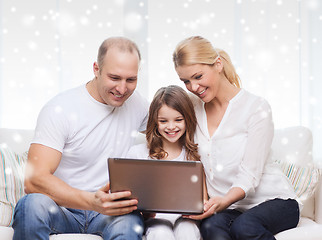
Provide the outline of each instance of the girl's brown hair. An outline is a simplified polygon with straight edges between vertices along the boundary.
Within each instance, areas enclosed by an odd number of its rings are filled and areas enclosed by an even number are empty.
[[[196,143],[194,143],[194,136],[196,128],[197,122],[193,105],[187,93],[181,87],[174,85],[169,86],[160,88],[156,93],[150,105],[149,112],[149,116],[147,124],[146,138],[148,146],[149,152],[149,156],[154,159],[164,159],[168,154],[163,148],[162,138],[158,130],[158,113],[160,109],[163,105],[167,105],[168,107],[172,108],[181,113],[184,119],[186,127],[186,130],[179,140],[182,146],[186,152],[186,160],[192,160],[199,161],[200,157],[198,153],[198,147]]]

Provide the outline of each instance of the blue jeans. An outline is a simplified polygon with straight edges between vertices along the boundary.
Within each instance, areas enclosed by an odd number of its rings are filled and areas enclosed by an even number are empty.
[[[234,209],[228,209],[217,213],[208,218],[203,220],[201,224],[201,233],[204,240],[250,240],[275,240],[274,235],[282,231],[296,227],[299,221],[299,207],[297,201],[292,199],[285,200],[279,199],[274,199],[262,203],[244,212],[241,212]]]
[[[29,194],[20,199],[15,209],[13,226],[14,230],[14,235],[13,240],[48,240],[50,234],[69,233],[85,233],[99,235],[105,240],[110,239],[127,239],[131,240],[136,239],[142,239],[143,227],[144,229],[143,218],[140,213],[136,211],[126,215],[118,216],[107,216],[93,211],[89,211],[60,207],[50,198],[46,195],[34,193],[35,194]]]

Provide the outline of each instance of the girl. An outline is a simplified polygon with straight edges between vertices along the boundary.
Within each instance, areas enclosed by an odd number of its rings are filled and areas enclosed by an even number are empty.
[[[198,123],[196,134],[196,138],[205,172],[209,199],[205,205],[203,214],[198,216],[191,216],[192,219],[203,219],[201,226],[201,233],[204,240],[211,239],[243,239],[248,240],[252,239],[271,240],[275,239],[274,234],[297,226],[299,219],[299,205],[295,198],[295,194],[285,175],[270,162],[270,151],[274,130],[270,106],[267,101],[240,88],[240,81],[227,53],[222,50],[213,48],[210,42],[201,37],[197,36],[186,39],[179,43],[173,54],[173,59],[176,71],[188,90],[198,96],[193,99]]]
[[[179,86],[172,85],[167,87],[163,87],[157,91],[149,108],[149,116],[147,125],[146,138],[147,143],[133,146],[126,157],[135,158],[161,159],[166,160],[190,160],[199,161],[200,159],[197,149],[197,144],[194,143],[194,135],[197,121],[192,103],[187,93]],[[146,221],[146,240],[154,239],[166,240],[179,239],[185,240],[200,239],[200,233],[195,221],[190,219],[183,219],[179,214],[165,214],[157,213],[155,217],[151,218]]]

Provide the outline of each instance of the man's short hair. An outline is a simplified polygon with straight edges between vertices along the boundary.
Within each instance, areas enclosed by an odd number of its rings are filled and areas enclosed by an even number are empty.
[[[111,37],[103,41],[99,48],[98,52],[97,61],[99,68],[101,69],[103,65],[104,58],[108,50],[109,49],[115,47],[119,49],[121,51],[133,53],[135,50],[137,53],[139,58],[139,62],[141,59],[141,55],[137,45],[131,40],[124,37]]]

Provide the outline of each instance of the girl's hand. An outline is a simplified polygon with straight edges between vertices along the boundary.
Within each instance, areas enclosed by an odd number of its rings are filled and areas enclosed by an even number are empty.
[[[148,220],[150,218],[154,218],[156,215],[156,213],[150,213],[144,212],[146,213],[142,213],[144,220]]]

